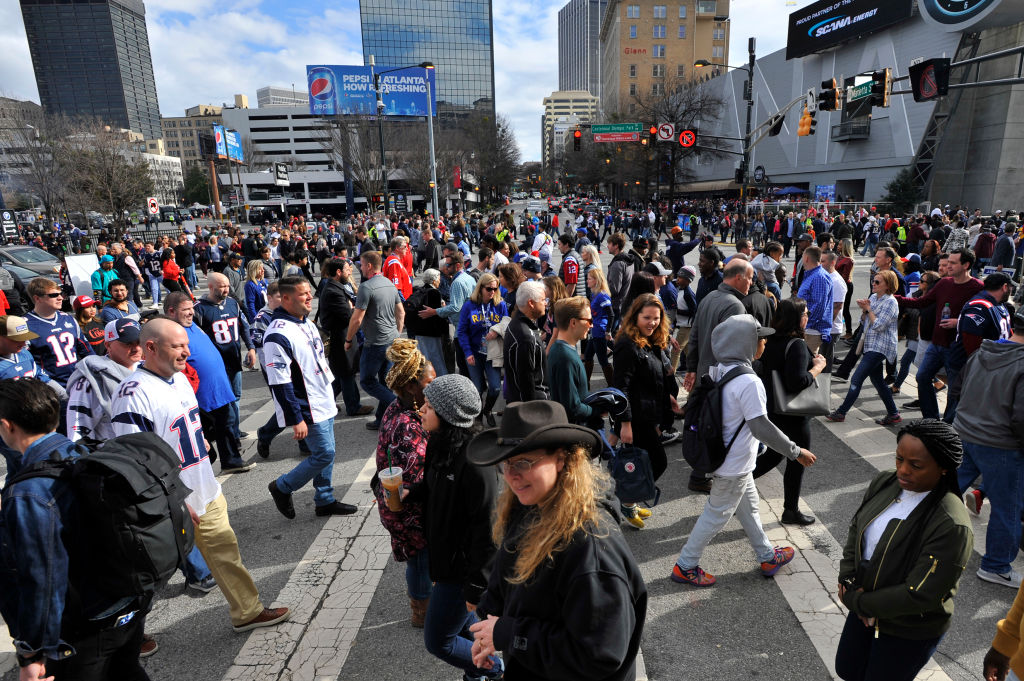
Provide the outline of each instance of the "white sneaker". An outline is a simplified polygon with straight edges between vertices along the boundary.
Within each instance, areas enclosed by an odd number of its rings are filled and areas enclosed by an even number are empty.
[[[976,574],[981,580],[1010,587],[1017,589],[1021,586],[1022,578],[1021,574],[1012,569],[1009,572],[1001,574],[984,570],[979,568]]]

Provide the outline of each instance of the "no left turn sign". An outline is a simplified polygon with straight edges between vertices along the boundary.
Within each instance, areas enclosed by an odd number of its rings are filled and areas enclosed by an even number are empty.
[[[147,202],[148,212],[153,215],[157,215],[159,212],[159,203],[156,197],[148,197]]]
[[[675,136],[675,128],[674,124],[668,123],[663,123],[658,126],[658,137],[659,141],[671,141]]]

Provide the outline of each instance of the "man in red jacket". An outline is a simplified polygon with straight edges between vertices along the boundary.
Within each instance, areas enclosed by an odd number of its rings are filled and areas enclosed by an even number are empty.
[[[392,282],[399,291],[403,300],[408,299],[412,292],[412,287],[409,273],[404,262],[405,255],[408,251],[408,245],[403,237],[395,237],[390,242],[390,252],[381,273]]]

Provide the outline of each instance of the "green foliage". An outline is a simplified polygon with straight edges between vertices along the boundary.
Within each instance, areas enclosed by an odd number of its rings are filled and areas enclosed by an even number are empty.
[[[881,202],[890,205],[892,214],[902,214],[913,210],[917,203],[921,201],[923,194],[923,187],[916,183],[913,168],[907,167],[900,171],[885,187],[886,193],[882,198]]]
[[[200,167],[192,165],[188,170],[184,178],[184,200],[186,205],[191,205],[197,203],[206,205],[210,203],[210,184],[206,173],[202,171]]]

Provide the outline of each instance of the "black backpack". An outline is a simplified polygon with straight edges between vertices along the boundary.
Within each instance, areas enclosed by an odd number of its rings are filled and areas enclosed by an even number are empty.
[[[422,334],[428,330],[429,325],[419,317],[419,312],[425,308],[426,300],[428,292],[426,285],[413,289],[409,297],[402,302],[405,312],[405,327],[414,334]]]
[[[55,452],[52,459],[26,467],[9,480],[7,486],[34,477],[47,477],[66,481],[76,496],[82,534],[69,550],[82,580],[81,586],[115,597],[147,597],[164,585],[183,562],[194,546],[194,527],[184,500],[191,492],[180,479],[180,459],[163,440],[153,433],[135,433],[108,440],[101,447],[76,459],[60,459]]]
[[[614,451],[609,462],[610,473],[615,482],[615,496],[624,504],[654,501],[649,505],[654,506],[659,502],[661,492],[655,483],[653,471],[647,450],[621,443]]]
[[[750,366],[736,366],[716,382],[707,374],[701,377],[700,382],[691,393],[687,403],[684,417],[682,446],[684,458],[697,474],[707,475],[717,470],[722,464],[742,428],[742,424],[727,445],[723,440],[722,392],[725,385],[738,376],[755,373]]]

